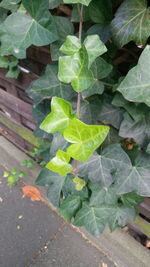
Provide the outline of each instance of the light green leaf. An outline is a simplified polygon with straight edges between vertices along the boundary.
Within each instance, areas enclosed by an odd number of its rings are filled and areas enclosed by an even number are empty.
[[[31,0],[29,1],[23,0],[23,4],[25,8],[29,15],[24,14],[20,12],[14,13],[7,17],[3,24],[3,28],[2,29],[4,34],[4,38],[2,38],[3,50],[4,54],[4,45],[7,52],[9,46],[9,51],[16,55],[21,51],[25,50],[31,45],[41,46],[49,44],[53,42],[58,39],[58,36],[56,30],[55,24],[53,18],[49,12],[48,7],[48,0],[39,1],[41,0]]]
[[[150,83],[150,47],[148,44],[140,56],[137,66],[131,69],[128,73],[124,80],[121,83],[117,90],[122,93],[125,98],[130,101],[134,102],[138,102],[147,104],[150,108],[150,89],[149,91]]]
[[[87,125],[77,119],[73,119],[70,123],[67,129],[63,132],[64,138],[69,142],[74,144],[70,145],[67,149],[67,153],[73,158],[79,161],[86,161],[93,153],[102,143],[105,139],[109,131],[109,127],[107,126]]]
[[[138,194],[142,196],[150,196],[150,155],[147,154],[143,152],[137,157],[135,161],[135,165],[132,167],[124,169],[124,171],[121,176],[118,176],[117,174],[117,182],[119,186],[117,192],[119,194],[123,194],[128,193],[134,191]]]
[[[88,55],[86,50],[84,46],[78,51],[78,52],[71,56],[67,56],[59,57],[59,68],[58,77],[61,82],[68,83],[72,82],[71,83],[72,86],[75,91],[80,92],[85,90],[89,88],[94,82],[94,77],[92,71],[88,69]]]
[[[124,46],[124,45],[133,40],[134,41],[139,45],[144,45],[150,35],[150,21],[149,14],[150,10],[149,6],[147,9],[147,1],[145,0],[125,0],[121,5],[117,11],[114,20],[113,20],[111,25],[113,38],[116,43],[120,47]]]
[[[115,144],[109,146],[104,149],[100,155],[96,153],[92,155],[90,159],[86,162],[82,163],[79,164],[79,173],[80,177],[88,177],[88,179],[95,183],[100,181],[103,187],[108,188],[114,181],[113,173],[117,173],[118,176],[122,174],[126,168],[127,169],[131,168],[131,162],[128,156],[124,151],[119,144]]]
[[[89,64],[88,62],[88,67],[90,67],[93,62],[94,62],[96,58],[103,54],[107,51],[107,49],[103,42],[100,39],[98,35],[89,35],[91,36],[87,36],[84,42],[84,44],[88,54]]]
[[[86,184],[85,180],[82,179],[78,177],[75,177],[73,180],[74,184],[75,182],[75,187],[77,191],[81,191],[86,185]]]
[[[57,173],[51,171],[46,168],[43,168],[36,180],[36,184],[40,186],[49,186],[48,191],[48,197],[51,202],[54,206],[59,206],[61,191],[64,184],[66,178],[65,176],[61,176]]]
[[[70,4],[74,4],[78,3],[88,6],[89,4],[92,0],[62,0],[65,2],[63,3]]]
[[[57,131],[61,133],[65,132],[64,131],[68,126],[71,120],[77,116],[74,114],[72,114],[72,107],[70,103],[61,98],[55,97],[53,97],[51,103],[51,112],[44,120],[40,126],[40,130],[41,129],[49,133],[53,133]]]
[[[58,80],[57,75],[58,70],[56,65],[47,65],[46,69],[44,73],[40,78],[35,81],[32,82],[30,86],[27,90],[28,95],[33,99],[35,104],[37,104],[44,100],[45,99],[50,99],[50,98],[55,96],[63,98],[67,100],[68,100],[72,99],[75,94],[70,85],[67,85],[62,83]]]
[[[76,214],[77,210],[80,208],[81,204],[81,200],[80,196],[73,195],[75,196],[70,196],[66,199],[63,202],[60,206],[60,207],[59,211],[61,215],[65,218],[67,222],[71,222],[72,217]]]
[[[70,161],[70,156],[65,152],[61,150],[58,150],[55,157],[53,158],[52,159],[46,166],[46,168],[47,168],[52,171],[56,172],[63,176],[66,175],[66,174],[71,172],[73,168],[72,167],[68,162]]]
[[[73,55],[78,52],[81,48],[82,47],[81,45],[81,41],[75,36],[68,35],[66,40],[62,46],[61,45],[60,51],[67,55]]]

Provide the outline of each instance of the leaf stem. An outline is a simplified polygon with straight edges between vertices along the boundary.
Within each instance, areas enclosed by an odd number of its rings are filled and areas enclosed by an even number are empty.
[[[83,5],[80,6],[80,4],[77,4],[77,6],[80,18],[79,29],[79,37],[80,41],[82,40],[82,36],[83,22]],[[78,117],[80,116],[80,112],[81,100],[81,95],[79,92],[77,95],[77,113]],[[78,175],[78,161],[76,160],[74,160],[73,173],[76,175]]]

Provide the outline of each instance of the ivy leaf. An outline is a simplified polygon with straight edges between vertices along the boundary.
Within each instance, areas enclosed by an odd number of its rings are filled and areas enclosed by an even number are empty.
[[[88,6],[89,4],[92,0],[62,0],[65,2],[63,3],[70,4],[74,4],[78,3]]]
[[[35,104],[37,104],[44,100],[45,99],[49,99],[54,96],[60,97],[65,99],[68,100],[72,99],[74,95],[75,94],[70,85],[67,85],[62,83],[58,80],[57,75],[58,70],[56,65],[47,65],[46,69],[43,75],[37,80],[32,82],[30,86],[27,90],[28,95],[33,99]]]
[[[76,117],[76,114],[72,114],[72,107],[70,103],[61,98],[55,97],[53,97],[51,103],[51,112],[44,120],[40,126],[40,130],[41,129],[49,133],[53,133],[57,131],[58,132],[63,133],[66,128],[67,128],[71,120]]]
[[[71,222],[72,217],[74,216],[80,207],[81,205],[81,200],[80,196],[73,195],[75,196],[68,196],[68,198],[64,200],[62,204],[60,206],[59,213],[65,218],[67,222]]]
[[[79,168],[79,175],[82,177],[88,177],[88,179],[94,183],[99,182],[106,188],[107,188],[113,183],[114,179],[113,174],[117,173],[118,176],[122,174],[126,168],[127,169],[131,168],[131,162],[128,156],[124,151],[119,144],[115,144],[107,147],[102,151],[101,155],[100,155],[96,153],[92,155],[90,159],[86,162],[82,163],[80,163]]]
[[[88,69],[88,55],[86,50],[84,46],[79,50],[79,51],[71,56],[67,56],[59,57],[59,66],[58,77],[61,82],[66,83],[70,83],[70,81],[73,88],[76,92],[80,92],[85,90],[89,88],[94,82],[94,77],[92,71]]]
[[[107,126],[87,125],[77,119],[73,119],[70,123],[67,129],[63,132],[64,138],[69,142],[74,144],[72,145],[71,145],[67,148],[67,152],[70,156],[76,160],[81,161],[86,161],[91,156],[95,149],[99,147],[105,139],[109,131],[109,127]]]
[[[65,176],[61,176],[58,174],[47,169],[48,168],[43,168],[36,180],[36,185],[43,186],[49,186],[48,191],[48,197],[51,202],[54,206],[59,206],[60,197],[62,188],[64,184],[66,178]]]
[[[95,79],[95,80],[92,86],[86,90],[82,92],[82,96],[83,98],[87,98],[91,96],[92,95],[97,94],[101,95],[104,91],[104,86],[102,82],[98,80]]]
[[[100,79],[106,78],[111,72],[113,68],[111,64],[107,63],[103,58],[99,57],[93,62],[93,63],[91,67],[92,72],[93,72],[95,78]]]
[[[25,8],[29,15],[24,14],[21,12],[14,13],[7,17],[3,24],[3,31],[7,38],[7,43],[5,43],[5,39],[1,39],[4,41],[3,46],[6,45],[6,51],[9,45],[11,52],[16,54],[27,49],[31,45],[41,46],[49,44],[57,40],[58,38],[55,25],[53,19],[53,18],[49,12],[48,7],[48,0],[39,1],[41,0],[31,0],[29,1],[23,0],[23,4]],[[12,27],[13,24],[13,29]]]
[[[85,226],[88,231],[92,234],[98,236],[104,229],[106,224],[108,223],[111,230],[111,231],[115,230],[116,227],[123,227],[125,226],[128,219],[133,220],[135,219],[135,212],[134,208],[128,208],[123,206],[115,205],[117,206],[111,205],[105,205],[105,204],[98,206],[89,206],[89,204],[88,203],[84,203],[82,208],[76,213],[74,224],[77,226]]]
[[[73,34],[74,34],[74,27],[72,23],[68,18],[60,16],[53,16],[53,21],[54,19],[55,26],[57,30],[57,34],[59,39],[59,41],[63,42],[65,41],[67,36]]]
[[[86,185],[86,184],[85,180],[80,178],[81,177],[75,177],[73,180],[73,181],[75,185],[75,187],[77,191],[81,191]]]
[[[147,1],[145,0],[125,0],[121,5],[117,11],[114,19],[111,24],[113,37],[116,43],[120,47],[124,46],[124,45],[133,40],[134,41],[139,45],[144,45],[146,42],[150,34],[149,27],[150,29],[150,21],[149,14],[150,8],[148,7],[147,9]]]
[[[17,10],[18,6],[17,4],[21,1],[19,0],[12,0],[14,1],[10,0],[2,0],[0,3],[0,7],[4,8],[5,9],[12,10],[10,11],[15,12]]]
[[[111,21],[112,17],[112,4],[110,0],[101,1],[93,0],[90,4],[88,8],[89,14],[90,17],[93,22],[101,24],[98,26],[103,26],[103,27],[109,23]]]
[[[132,138],[139,144],[143,144],[143,145],[149,141],[150,139],[150,118],[148,114],[147,115],[142,117],[140,120],[136,121],[135,121],[130,117],[128,113],[125,113],[124,115],[124,119],[120,125],[119,136],[126,138]]]
[[[49,9],[53,9],[57,7],[64,2],[62,1],[64,0],[49,0]]]
[[[51,143],[50,150],[50,157],[53,157],[56,153],[57,151],[61,149],[62,150],[66,150],[67,146],[68,146],[68,142],[64,139],[62,135],[58,133],[56,133],[53,135],[53,139]]]
[[[89,61],[88,66],[90,69],[91,64],[95,61],[96,58],[103,54],[107,51],[107,49],[103,42],[100,40],[99,36],[95,34],[96,35],[93,35],[87,36],[84,42],[84,44],[88,54],[88,59]]]
[[[90,189],[92,190],[92,194],[90,200],[90,206],[97,206],[103,204],[113,205],[117,204],[118,197],[116,193],[117,189],[117,186],[115,185],[110,186],[108,189],[104,187],[103,188],[100,184],[96,183],[97,184],[91,184]]]
[[[115,207],[110,207],[110,215],[108,219],[108,223],[111,231],[113,231],[118,227],[124,227],[126,225],[127,221],[127,220],[134,221],[135,219],[136,214],[135,209],[131,207],[131,208],[126,207],[122,205],[119,205]],[[109,207],[107,207],[106,208],[109,212]]]
[[[120,108],[116,107],[111,104],[111,97],[107,96],[109,95],[104,95],[103,100],[102,98],[101,104],[99,108],[99,113],[97,117],[97,119],[105,124],[110,124],[117,129],[119,129],[121,123],[123,119],[124,110]]]
[[[75,36],[68,35],[66,39],[66,40],[62,46],[61,45],[60,51],[67,55],[73,55],[78,52],[81,48],[82,47],[81,45],[81,41]]]
[[[149,91],[150,83],[150,47],[148,44],[142,53],[139,59],[139,61],[136,67],[132,68],[128,73],[124,80],[121,83],[117,90],[122,93],[125,98],[126,99],[130,101],[144,103],[148,105],[150,108],[150,89]]]
[[[68,174],[66,177],[65,182],[62,189],[63,196],[66,198],[70,195],[73,195],[80,196],[83,201],[84,198],[84,200],[88,198],[89,194],[88,189],[86,186],[82,188],[82,190],[80,191],[76,190],[75,183],[73,182],[74,176],[73,174]]]
[[[52,159],[46,166],[46,168],[47,168],[52,171],[56,172],[63,176],[66,175],[66,174],[71,172],[73,168],[72,167],[68,162],[70,161],[70,156],[65,152],[61,150],[58,150],[55,157],[53,158]]]
[[[150,155],[147,154],[143,152],[137,157],[135,161],[135,165],[133,167],[127,168],[124,171],[121,176],[118,176],[117,174],[117,182],[119,186],[117,192],[117,194],[123,194],[128,193],[134,191],[138,194],[142,196],[150,196]]]
[[[102,233],[105,227],[105,222],[104,224],[101,215],[101,208],[93,207],[89,206],[89,204],[85,202],[84,204],[83,202],[83,207],[78,211],[75,217],[74,224],[76,226],[83,226],[92,234],[97,236],[101,234],[99,233]],[[106,213],[106,210],[105,211]]]
[[[138,205],[144,201],[144,198],[138,195],[134,192],[132,192],[122,195],[121,196],[121,200],[125,206],[129,207],[133,207]]]

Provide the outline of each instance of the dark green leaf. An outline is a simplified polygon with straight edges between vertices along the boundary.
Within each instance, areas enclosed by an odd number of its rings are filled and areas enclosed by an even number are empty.
[[[29,96],[32,98],[33,98],[35,104],[37,104],[41,102],[41,101],[45,99],[49,99],[54,96],[60,97],[66,99],[66,100],[70,100],[74,95],[74,91],[72,90],[70,85],[67,85],[60,82],[57,77],[57,72],[58,70],[56,65],[48,65],[46,68],[45,73],[37,80],[31,83],[31,84],[27,91]]]
[[[149,91],[150,83],[150,47],[148,44],[140,56],[137,66],[131,69],[128,73],[124,80],[121,83],[117,89],[120,93],[121,92],[126,99],[133,102],[145,103],[146,104],[150,107],[150,89]]]
[[[70,196],[66,199],[63,202],[60,206],[60,207],[59,211],[61,215],[65,218],[67,222],[71,222],[72,217],[75,216],[76,212],[77,212],[81,205],[81,200],[80,196],[73,195],[75,196]]]
[[[114,179],[113,174],[117,173],[118,176],[122,174],[126,168],[127,169],[131,168],[131,162],[128,156],[124,151],[119,144],[114,144],[116,145],[111,145],[106,148],[102,151],[101,155],[97,154],[98,153],[93,154],[89,160],[83,163],[80,163],[79,168],[79,175],[82,177],[88,177],[88,179],[95,183],[100,181],[102,185],[107,188],[113,183]]]
[[[49,8],[52,9],[56,8],[57,7],[64,2],[62,1],[64,0],[49,0]]]
[[[121,200],[125,206],[132,207],[139,205],[140,203],[144,201],[144,198],[138,195],[134,192],[130,192],[130,193],[125,194],[121,196]]]
[[[117,11],[114,20],[113,20],[111,25],[112,29],[112,34],[115,41],[118,46],[121,47],[133,40],[134,41],[139,45],[144,45],[146,42],[150,34],[149,28],[150,28],[149,8],[147,8],[147,1],[145,0],[125,0],[121,5]]]
[[[45,168],[44,168],[39,175],[36,180],[36,184],[40,186],[49,186],[48,191],[48,197],[51,202],[54,206],[59,206],[60,197],[62,188],[65,181],[66,176],[60,176],[60,175],[49,170]]]
[[[117,174],[117,182],[119,186],[117,192],[119,194],[123,194],[128,193],[134,191],[138,194],[142,196],[150,196],[150,155],[147,154],[143,152],[143,153],[140,154],[135,161],[135,165],[132,167],[125,168],[121,175],[119,177]]]
[[[92,21],[96,23],[100,23],[101,25],[105,25],[109,23],[109,22],[112,18],[112,5],[110,0],[101,1],[93,0],[90,4],[88,8],[89,12],[89,15]]]

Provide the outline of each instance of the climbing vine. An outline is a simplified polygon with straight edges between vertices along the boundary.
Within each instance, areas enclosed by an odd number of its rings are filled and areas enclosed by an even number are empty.
[[[28,95],[33,99],[33,115],[38,124],[34,134],[41,138],[41,154],[46,164],[37,178],[36,184],[42,186],[48,186],[48,198],[68,222],[72,223],[77,226],[85,226],[88,231],[95,235],[99,235],[104,229],[107,224],[112,232],[117,227],[122,227],[126,225],[127,220],[134,220],[138,212],[137,205],[143,201],[143,196],[150,196],[150,119],[149,115],[150,107],[150,55],[149,36],[150,21],[148,1],[144,0],[61,0],[29,0],[15,1],[1,0],[0,5],[0,30],[1,34],[0,59],[0,66],[8,68],[12,78],[19,74],[18,63],[20,59],[26,58],[26,49],[32,45],[38,46],[49,45],[53,63],[47,66],[45,70],[39,78],[31,84],[27,91]]]

